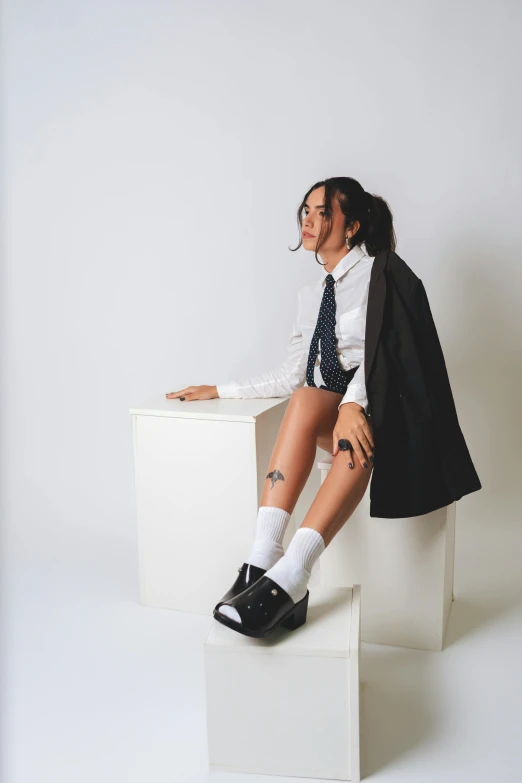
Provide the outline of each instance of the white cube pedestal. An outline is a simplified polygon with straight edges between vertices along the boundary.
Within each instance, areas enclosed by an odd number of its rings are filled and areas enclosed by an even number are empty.
[[[184,401],[155,398],[149,402],[130,409],[133,439],[141,598],[142,604],[210,615],[216,603],[229,587],[252,544],[260,499],[266,479],[266,471],[289,398],[253,399],[223,399]],[[288,543],[295,527],[289,524],[284,545]],[[195,579],[194,574],[205,577]]]
[[[315,583],[328,587],[341,587],[356,583],[361,585],[364,609],[362,613],[361,628],[361,641],[438,651],[442,649],[453,598],[455,527],[456,502],[428,514],[404,519],[390,519],[370,517],[369,510],[370,502],[368,485],[367,491],[355,511],[317,561],[318,573],[314,575]],[[333,458],[325,452],[317,464],[323,482],[326,478]]]
[[[253,639],[235,632],[214,620],[204,645],[204,659],[206,688],[208,756],[211,770],[360,781],[359,721],[360,591],[359,584],[349,588],[311,588],[306,624],[294,631],[280,628],[266,639]]]

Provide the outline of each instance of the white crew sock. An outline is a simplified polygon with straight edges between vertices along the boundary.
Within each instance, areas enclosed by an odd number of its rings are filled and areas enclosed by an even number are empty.
[[[245,562],[257,566],[266,570],[272,567],[284,554],[282,543],[291,514],[283,509],[270,506],[260,506],[258,512],[255,539],[250,554]],[[241,622],[239,614],[235,608],[224,605],[220,607],[219,611],[237,622]]]
[[[278,584],[291,596],[292,600],[296,603],[305,596],[313,565],[325,549],[324,539],[318,531],[309,527],[300,527],[292,538],[284,556],[272,567],[266,571],[265,576],[269,577]]]
[[[258,511],[255,538],[250,554],[245,562],[257,566],[266,570],[272,567],[284,554],[282,543],[290,517],[290,513],[280,508],[269,506],[261,506]]]
[[[320,533],[312,528],[306,527],[300,527],[293,536],[284,555],[271,568],[266,571],[265,576],[269,577],[287,592],[295,603],[302,599],[306,594],[308,582],[311,576],[312,567],[325,548],[324,540]],[[232,607],[223,606],[218,610],[241,624],[241,619],[238,612]]]

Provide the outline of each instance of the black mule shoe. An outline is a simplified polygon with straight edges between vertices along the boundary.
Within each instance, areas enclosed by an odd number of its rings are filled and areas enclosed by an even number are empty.
[[[243,565],[238,569],[239,573],[234,583],[221,599],[215,607],[214,612],[218,610],[219,606],[226,601],[238,595],[246,589],[252,586],[265,572],[267,570],[248,563],[243,563]]]
[[[295,630],[306,622],[309,592],[299,601],[295,603],[287,592],[268,576],[262,575],[252,587],[248,588],[236,596],[220,603],[232,607],[237,610],[241,618],[241,624],[221,613],[216,609],[213,614],[214,618],[224,625],[242,634],[252,637],[260,638],[268,636],[277,628],[281,626],[290,630]]]

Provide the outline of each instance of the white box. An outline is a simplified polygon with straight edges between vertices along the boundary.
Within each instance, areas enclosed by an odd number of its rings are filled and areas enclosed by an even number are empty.
[[[132,426],[141,600],[143,604],[211,615],[215,605],[230,587],[252,544],[260,499],[265,483],[267,466],[289,398],[253,399],[223,399],[184,401],[155,398],[149,402],[130,408]],[[295,527],[289,524],[284,542],[286,547]]]
[[[208,757],[211,770],[360,781],[359,725],[360,585],[349,588],[311,588],[306,623],[294,632],[281,628],[265,639],[255,639],[240,634],[214,620],[204,645],[204,659],[206,690]]]
[[[370,517],[369,484],[367,491],[352,515],[330,543],[316,563],[315,583],[328,587],[341,587],[356,583],[361,585],[364,602],[361,624],[361,640],[367,642],[438,651],[442,650],[453,597],[456,502],[428,514],[404,519],[393,519]],[[322,481],[326,480],[333,458],[324,452],[317,464]]]

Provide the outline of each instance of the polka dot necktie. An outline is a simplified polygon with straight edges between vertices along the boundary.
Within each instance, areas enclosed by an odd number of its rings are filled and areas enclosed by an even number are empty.
[[[326,282],[320,307],[316,327],[311,341],[307,364],[306,378],[308,386],[316,386],[314,379],[314,370],[318,352],[320,339],[321,348],[320,372],[326,385],[321,384],[320,388],[345,393],[349,382],[353,376],[357,367],[345,372],[340,365],[336,350],[336,337],[335,333],[336,313],[336,304],[334,290],[335,280],[332,274],[328,274],[325,278]]]

